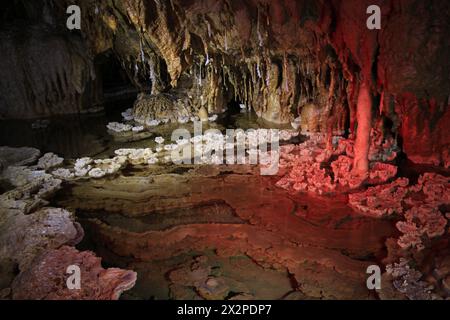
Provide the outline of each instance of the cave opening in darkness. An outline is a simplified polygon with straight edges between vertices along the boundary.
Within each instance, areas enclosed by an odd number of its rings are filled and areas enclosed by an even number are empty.
[[[99,79],[104,99],[104,104],[106,112],[119,108],[123,109],[123,105],[132,103],[136,98],[138,91],[131,81],[129,76],[114,53],[110,50],[97,56],[94,61],[96,70],[96,75]]]
[[[314,1],[310,0],[248,1],[218,0],[136,0],[122,1],[16,0],[2,6],[0,26],[0,299],[249,300],[450,299],[450,93],[448,84],[450,69],[449,1],[384,0]],[[74,291],[66,286],[68,266],[82,274],[82,287]]]
[[[113,53],[110,51],[105,53],[104,53],[96,58],[95,63],[100,71],[100,76],[103,81],[103,90],[106,95],[116,92],[123,89],[133,88],[132,84],[119,62]]]

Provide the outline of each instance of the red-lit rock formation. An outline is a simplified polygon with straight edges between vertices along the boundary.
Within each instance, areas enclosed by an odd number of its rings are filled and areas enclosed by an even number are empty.
[[[365,191],[360,193],[354,193],[349,195],[349,205],[363,214],[375,217],[381,217],[390,215],[394,213],[401,214],[403,211],[402,202],[408,191],[407,187],[409,182],[407,178],[400,178],[391,183],[369,188]]]
[[[37,258],[33,263],[30,269],[20,274],[14,281],[12,285],[12,296],[14,299],[43,300],[117,300],[123,292],[133,287],[136,281],[136,273],[115,268],[107,269],[102,268],[101,263],[101,259],[97,257],[91,252],[80,252],[72,247],[64,246],[59,249],[50,250]],[[67,285],[67,279],[71,276],[67,272],[67,268],[73,265],[78,266],[80,270],[81,284],[80,289],[69,289]]]

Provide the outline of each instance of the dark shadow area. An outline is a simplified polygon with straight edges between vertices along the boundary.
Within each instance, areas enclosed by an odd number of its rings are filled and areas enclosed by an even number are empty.
[[[102,88],[104,96],[105,108],[106,112],[110,108],[116,109],[117,105],[123,106],[125,102],[133,103],[136,98],[138,91],[131,82],[119,61],[111,50],[96,57],[95,64],[98,78],[100,77],[102,84]]]

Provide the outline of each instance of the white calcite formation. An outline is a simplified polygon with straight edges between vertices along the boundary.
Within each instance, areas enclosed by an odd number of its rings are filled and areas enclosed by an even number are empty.
[[[137,126],[132,128],[132,132],[137,133],[144,131],[144,127],[142,126]]]
[[[107,125],[108,130],[115,133],[121,133],[128,132],[132,131],[133,127],[132,125],[115,122],[112,122]]]
[[[262,154],[258,149],[260,145],[265,144],[268,146],[281,140],[289,140],[299,133],[291,130],[284,130],[280,131],[272,129],[256,129],[246,131],[238,130],[233,133],[233,136],[225,135],[218,131],[208,131],[202,135],[197,135],[189,139],[184,138],[177,140],[172,144],[166,144],[163,148],[157,147],[156,152],[166,151],[169,152],[171,151],[185,149],[190,143],[193,150],[192,157],[196,157],[196,164],[227,164],[225,150],[238,148],[244,152],[244,154],[238,155],[237,163],[241,164],[250,163],[245,155],[245,150],[250,155],[261,159],[264,157],[266,164],[268,161],[270,153]],[[163,139],[158,139],[157,142],[163,142]],[[233,163],[236,163],[236,159],[233,159]]]
[[[92,178],[100,178],[104,177],[108,175],[112,175],[120,171],[127,163],[127,156],[120,155],[110,159],[98,159],[94,160],[90,158],[82,158],[77,160],[74,168],[76,177],[81,177],[88,176]]]
[[[63,180],[70,180],[74,178],[75,178],[75,173],[68,169],[64,168],[59,168],[55,170],[50,173],[56,178]]]
[[[166,145],[162,148],[166,151],[170,151],[174,150],[179,146],[176,144],[170,144]]]
[[[189,122],[190,121],[190,117],[186,116],[184,117],[182,117],[178,118],[178,123],[183,124],[185,124]]]
[[[99,168],[95,168],[91,170],[90,170],[88,174],[90,177],[95,178],[101,178],[105,176],[106,176],[106,172],[102,170]]]
[[[90,176],[94,176],[100,173],[99,170],[105,174],[103,175],[111,175],[116,173],[120,171],[127,163],[127,158],[124,156],[117,156],[111,159],[100,159],[94,160],[94,162],[95,168],[90,172]],[[96,169],[97,169],[95,174],[91,172]]]
[[[145,124],[150,127],[154,127],[160,125],[161,121],[160,120],[156,120],[152,119],[147,121],[146,120]]]
[[[153,153],[153,152],[150,148],[147,148],[143,149],[120,149],[115,151],[115,155],[126,157],[131,164],[134,165],[141,165],[148,164],[149,160],[155,158],[156,158],[157,155]]]
[[[216,114],[214,115],[213,115],[209,117],[208,116],[208,120],[211,122],[214,122],[218,119],[218,115]]]
[[[37,168],[47,170],[58,167],[62,165],[64,161],[64,159],[60,157],[53,153],[45,153],[44,156],[39,159],[37,166]]]
[[[113,122],[108,124],[108,132],[113,136],[116,141],[123,142],[136,141],[148,138],[153,134],[145,129],[144,122],[138,125],[118,123],[117,122]]]
[[[130,108],[125,111],[121,113],[122,116],[125,121],[130,121],[134,120],[133,111],[134,110]]]
[[[159,144],[159,145],[164,143],[165,139],[162,137],[156,137],[155,140],[156,143]]]
[[[93,159],[88,157],[83,157],[85,158],[78,159],[76,160],[74,168],[75,172],[75,176],[79,177],[83,177],[87,175],[92,168],[91,164],[93,163]]]
[[[280,140],[283,141],[288,141],[293,138],[298,136],[299,134],[299,132],[294,130],[280,130],[279,134],[280,136]]]

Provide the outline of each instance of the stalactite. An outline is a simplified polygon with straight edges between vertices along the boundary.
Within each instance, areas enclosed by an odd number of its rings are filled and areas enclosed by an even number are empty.
[[[208,37],[211,38],[212,38],[212,35],[211,26],[208,20],[206,20],[207,27],[208,33]]]
[[[284,69],[283,73],[284,87],[285,92],[289,92],[289,79],[287,63],[287,57],[285,52],[283,62]]]
[[[198,83],[201,88],[202,85],[202,68],[203,62],[201,61],[199,65],[199,72]]]
[[[257,17],[257,34],[259,47],[263,48],[263,41],[262,36],[260,30],[260,10],[258,6]]]
[[[347,90],[347,95],[348,99],[347,99],[349,107],[350,115],[350,120],[349,129],[350,133],[354,135],[355,133],[355,128],[357,119],[356,118],[357,111],[356,110],[357,101],[356,103],[357,95],[358,91],[359,93],[359,83],[354,81],[353,79],[348,83]]]
[[[262,78],[262,74],[261,72],[259,58],[257,58],[256,65],[256,69],[259,80],[260,79]]]
[[[226,53],[228,50],[228,42],[227,37],[227,33],[225,30],[224,39],[224,47]]]
[[[140,55],[142,64],[145,64],[145,52],[144,54],[142,39],[140,41]]]

